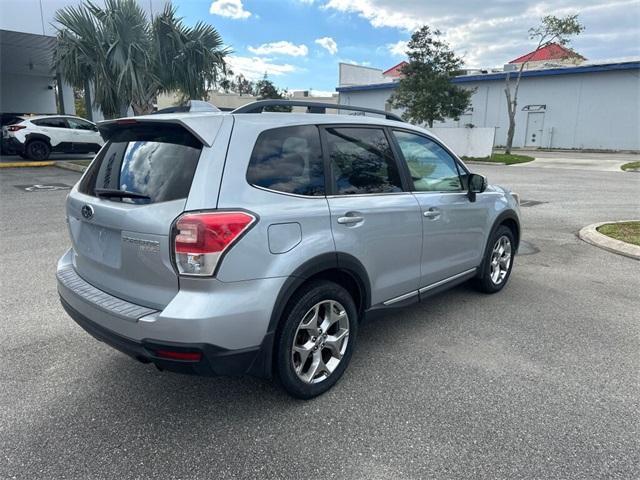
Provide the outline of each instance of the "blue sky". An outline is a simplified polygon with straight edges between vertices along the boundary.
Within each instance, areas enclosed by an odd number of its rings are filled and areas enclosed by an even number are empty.
[[[442,30],[446,39],[469,67],[497,67],[530,50],[532,45],[527,36],[527,29],[536,24],[542,15],[578,13],[586,29],[584,34],[574,40],[572,46],[590,61],[633,58],[640,55],[640,0],[556,0],[551,3],[542,1],[496,0],[469,0],[462,2],[449,2],[421,0],[173,0],[180,14],[190,24],[200,20],[210,23],[218,29],[224,40],[233,50],[230,63],[235,73],[241,73],[250,78],[259,78],[266,72],[279,87],[292,90],[307,89],[332,92],[337,85],[338,65],[340,61],[387,69],[403,59],[404,44],[414,29],[425,23]]]

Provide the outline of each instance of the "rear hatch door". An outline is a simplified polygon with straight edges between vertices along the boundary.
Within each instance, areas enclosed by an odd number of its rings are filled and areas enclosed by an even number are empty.
[[[179,290],[178,278],[172,264],[170,237],[172,223],[183,211],[207,140],[196,135],[181,123],[126,120],[101,127],[101,132],[108,141],[78,184],[70,193],[67,203],[67,214],[70,232],[75,253],[74,264],[77,273],[89,283],[117,297],[152,308],[164,308]],[[219,128],[221,120],[209,122],[209,130]]]

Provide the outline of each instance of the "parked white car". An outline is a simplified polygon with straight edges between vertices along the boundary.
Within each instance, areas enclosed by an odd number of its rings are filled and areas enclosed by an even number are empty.
[[[63,115],[48,115],[41,116],[18,117],[13,123],[2,127],[3,146],[9,151],[13,151],[24,158],[35,160],[46,160],[52,152],[69,153],[85,153],[98,152],[104,142],[95,124],[79,117]]]

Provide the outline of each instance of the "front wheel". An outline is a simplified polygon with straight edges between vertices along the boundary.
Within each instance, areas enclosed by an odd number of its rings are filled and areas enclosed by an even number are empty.
[[[296,294],[285,314],[284,322],[277,341],[276,362],[276,373],[284,389],[292,396],[304,399],[312,398],[329,390],[340,378],[347,367],[354,349],[358,324],[357,309],[349,292],[339,285],[328,281],[320,281],[311,283]]]
[[[487,251],[484,258],[480,274],[475,280],[475,284],[480,291],[487,293],[495,293],[501,290],[508,281],[513,265],[514,245],[515,245],[512,231],[507,227],[502,225],[493,233],[489,241]]]

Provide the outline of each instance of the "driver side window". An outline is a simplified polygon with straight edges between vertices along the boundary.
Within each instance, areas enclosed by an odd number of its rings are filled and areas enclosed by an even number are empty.
[[[393,131],[394,135],[407,164],[414,186],[413,191],[434,192],[455,192],[463,190],[459,172],[454,158],[438,144],[427,138],[422,136],[403,131]]]

